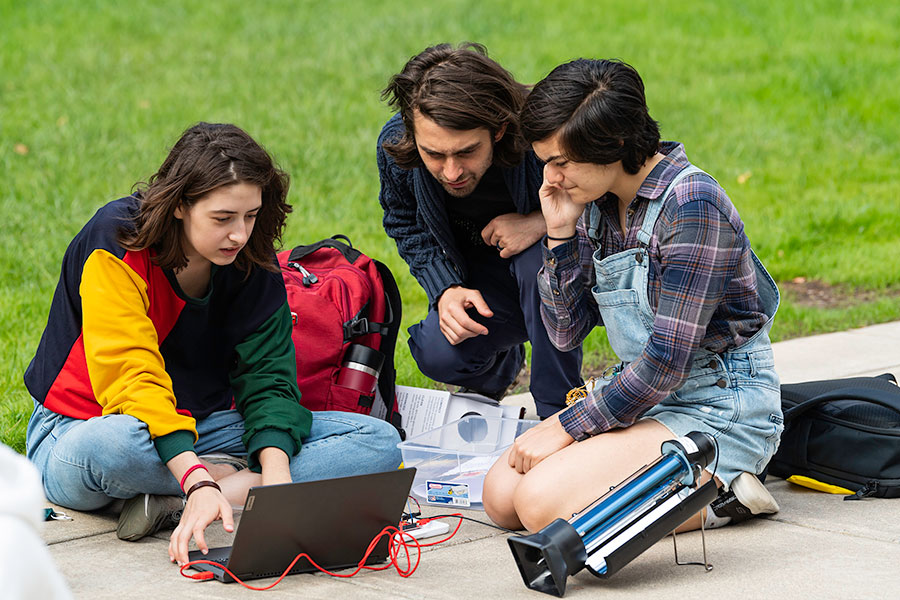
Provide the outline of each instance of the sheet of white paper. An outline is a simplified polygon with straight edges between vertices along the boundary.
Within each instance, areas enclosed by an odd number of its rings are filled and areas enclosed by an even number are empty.
[[[380,393],[380,389],[376,388],[375,393],[375,397],[370,415],[376,418],[384,420],[386,416],[387,410]]]
[[[407,434],[407,439],[421,433],[438,427],[444,424],[446,411],[450,396],[450,392],[399,385],[395,387],[399,413],[402,417],[402,425]],[[376,418],[384,419],[386,414],[386,408],[381,400],[380,393],[376,389],[376,396],[371,413]]]
[[[446,391],[434,390],[405,386],[396,386],[398,408],[402,417],[403,427],[406,431],[408,439],[427,431],[437,428],[447,422],[447,412],[450,399],[450,393]]]

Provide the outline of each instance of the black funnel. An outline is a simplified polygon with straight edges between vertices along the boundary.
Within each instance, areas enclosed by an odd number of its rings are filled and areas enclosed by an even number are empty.
[[[510,537],[508,541],[524,583],[528,588],[561,597],[565,594],[567,577],[576,573],[584,567],[587,556],[582,539],[570,523],[562,519],[557,519],[539,532],[528,536]]]

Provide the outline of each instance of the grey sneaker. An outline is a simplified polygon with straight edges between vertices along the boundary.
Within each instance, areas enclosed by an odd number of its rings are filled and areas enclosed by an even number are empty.
[[[778,504],[756,475],[744,471],[731,484],[729,492],[721,492],[715,500],[710,504],[706,523],[706,527],[717,527],[732,523],[740,522],[761,514],[773,514],[779,511]]]
[[[175,527],[180,520],[185,502],[183,498],[175,496],[144,494],[139,495],[125,501],[118,520],[117,533],[118,538],[127,541],[136,541],[162,529]]]

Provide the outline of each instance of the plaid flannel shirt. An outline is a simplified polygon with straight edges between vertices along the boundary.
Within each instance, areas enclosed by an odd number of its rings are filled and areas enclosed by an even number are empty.
[[[567,432],[577,440],[635,422],[641,414],[679,388],[690,373],[693,358],[699,347],[718,354],[742,344],[764,325],[768,317],[762,312],[751,251],[739,214],[722,188],[709,176],[695,175],[685,178],[671,191],[655,226],[648,251],[650,255],[648,290],[650,305],[655,314],[651,336],[640,357],[626,366],[607,386],[561,413],[560,419]],[[542,318],[552,343],[562,351],[577,347],[601,319],[591,292],[594,281],[592,256],[598,244],[589,238],[583,216],[577,224],[577,237],[550,250],[543,242],[544,265],[538,275]],[[596,201],[601,211],[600,243],[604,257],[640,246],[637,238],[649,200],[659,197],[678,172],[690,164],[681,144],[663,141],[661,152],[667,156],[652,170],[629,205],[626,236],[621,235],[616,197],[610,193]]]

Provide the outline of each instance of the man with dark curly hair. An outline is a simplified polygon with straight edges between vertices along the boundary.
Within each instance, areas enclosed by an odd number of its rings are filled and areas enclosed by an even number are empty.
[[[377,154],[385,228],[428,297],[429,311],[425,319],[409,328],[411,353],[423,373],[434,380],[463,387],[499,400],[514,381],[525,360],[524,342],[532,343],[531,389],[540,418],[548,417],[563,407],[567,390],[580,385],[581,347],[562,352],[551,343],[541,321],[536,275],[542,261],[539,242],[547,231],[538,198],[543,166],[521,137],[518,118],[528,90],[488,56],[483,46],[441,44],[427,49],[410,59],[384,90],[383,97],[398,113],[387,122],[379,137]]]

